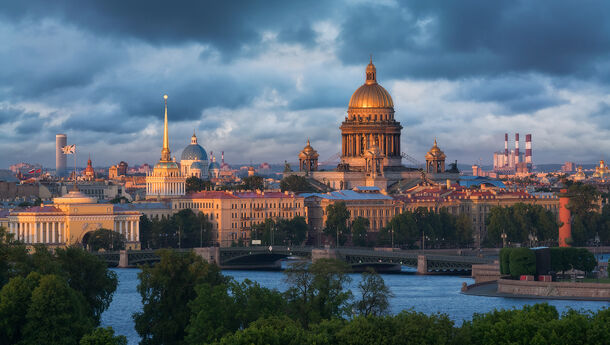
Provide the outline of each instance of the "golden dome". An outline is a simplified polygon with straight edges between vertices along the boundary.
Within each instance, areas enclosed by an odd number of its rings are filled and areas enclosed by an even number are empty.
[[[349,104],[349,108],[393,108],[393,102],[389,92],[385,90],[382,86],[377,83],[376,76],[376,69],[371,60],[366,69],[366,78],[365,83],[355,91],[351,97]]]
[[[300,158],[304,158],[311,157],[317,158],[318,156],[318,154],[316,150],[314,150],[310,143],[309,139],[307,140],[307,144],[304,148],[299,155]]]
[[[430,160],[431,159],[441,159],[441,160],[446,158],[446,156],[444,153],[437,145],[436,139],[435,138],[433,147],[430,150],[426,155],[426,159]]]

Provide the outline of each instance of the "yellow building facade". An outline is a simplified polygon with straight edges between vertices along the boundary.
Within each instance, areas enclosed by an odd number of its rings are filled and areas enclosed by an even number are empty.
[[[174,213],[184,209],[190,209],[196,213],[201,212],[207,216],[212,225],[214,241],[223,247],[230,246],[240,240],[249,242],[251,238],[251,230],[254,225],[262,223],[269,218],[276,220],[285,219],[291,219],[298,216],[303,216],[307,221],[307,209],[304,202],[304,198],[289,192],[257,191],[236,192],[230,191],[206,191],[190,194],[181,198],[171,200],[171,208]]]
[[[52,199],[54,204],[38,206],[11,212],[8,217],[8,231],[13,234],[15,238],[29,245],[42,244],[52,247],[62,247],[83,244],[90,232],[103,228],[115,231],[126,237],[126,249],[139,249],[139,226],[140,212],[124,210],[118,205],[97,203],[97,199],[87,196],[79,191],[73,190],[65,196]]]

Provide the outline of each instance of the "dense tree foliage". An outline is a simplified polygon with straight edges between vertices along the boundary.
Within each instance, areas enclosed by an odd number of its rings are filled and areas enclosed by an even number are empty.
[[[125,249],[125,243],[126,241],[125,236],[117,232],[107,229],[101,228],[90,233],[89,233],[86,245],[90,250],[95,251],[99,251],[100,249],[107,250],[120,250]]]
[[[296,175],[290,175],[283,178],[280,182],[280,187],[282,192],[287,191],[291,191],[297,193],[313,192],[315,190],[311,184],[307,180],[305,177]]]
[[[197,297],[189,303],[191,314],[190,324],[187,328],[187,335],[186,339],[189,344],[198,344],[216,341],[225,335],[247,327],[253,322],[261,318],[277,315],[285,313],[285,301],[280,291],[263,288],[259,284],[246,279],[243,283],[232,281],[227,284],[214,285],[204,284],[196,287]]]
[[[568,191],[570,198],[568,208],[571,212],[572,218],[572,233],[571,244],[579,246],[596,245],[596,237],[602,243],[610,243],[610,206],[607,205],[600,211],[598,201],[602,195],[599,192],[593,185],[578,183],[574,183],[569,186]]]
[[[251,190],[264,190],[264,181],[263,177],[259,176],[249,176],[242,179],[242,186],[240,186],[240,189]]]
[[[577,248],[565,247],[561,248],[558,247],[550,249],[551,257],[551,267],[554,272],[564,272],[573,269],[579,270],[585,272],[591,272],[597,264],[597,261],[594,255],[588,250],[584,248]]]
[[[191,209],[184,209],[167,218],[157,219],[150,219],[142,215],[140,222],[140,240],[143,247],[156,249],[159,248],[192,248],[212,245],[212,225],[206,215],[199,211],[196,215]]]
[[[538,205],[534,205],[518,203],[508,207],[504,207],[500,206],[492,207],[486,220],[487,230],[487,236],[484,242],[487,246],[499,247],[503,246],[502,233],[507,235],[506,241],[512,243],[535,244],[530,239],[536,237],[538,242],[551,244],[556,243],[558,236],[558,226],[555,215],[551,212]]]
[[[252,231],[252,239],[261,240],[262,245],[300,245],[306,240],[308,228],[305,218],[301,216],[297,216],[291,219],[284,219],[274,220],[270,218],[266,218],[264,222],[254,225]]]
[[[370,224],[369,219],[362,217],[358,217],[354,219],[351,228],[352,242],[355,246],[359,246],[363,247],[372,246],[373,242],[369,240],[368,236],[368,232]]]
[[[404,212],[394,216],[387,226],[380,231],[378,238],[378,245],[390,246],[392,235],[396,246],[410,248],[414,248],[416,243],[420,243],[424,235],[426,239],[426,247],[465,247],[472,243],[473,237],[472,223],[469,217],[463,215],[455,216],[442,209],[438,212],[432,212],[425,208],[421,207],[412,212]]]
[[[340,242],[336,245],[343,245],[347,241],[349,233],[348,224],[347,223],[350,217],[350,213],[347,209],[345,202],[341,201],[330,204],[327,206],[325,211],[327,218],[324,231],[326,234],[332,236],[336,243],[337,234]]]
[[[110,327],[103,328],[99,327],[90,333],[85,335],[80,341],[79,345],[127,345],[127,338],[122,335],[114,336],[114,330]]]
[[[32,291],[31,298],[23,327],[23,344],[77,344],[79,340],[93,328],[95,323],[88,310],[88,306],[82,294],[71,288],[64,279],[55,275],[46,275],[41,277],[38,286]]]
[[[211,190],[213,186],[212,185],[210,181],[204,180],[196,176],[191,176],[186,179],[185,188],[186,193],[198,192],[200,191],[207,190]]]
[[[511,276],[515,278],[524,275],[536,275],[536,256],[533,250],[526,248],[514,248],[510,251],[509,260],[509,271]]]
[[[209,264],[200,257],[191,252],[187,253],[181,253],[169,250],[158,250],[158,254],[161,258],[160,262],[152,267],[142,267],[142,271],[138,275],[140,282],[137,289],[142,298],[142,311],[134,314],[136,332],[142,337],[141,344],[183,344],[190,318],[190,311],[187,306],[190,301],[196,298],[197,294],[195,287],[201,284],[207,284],[214,286],[226,283],[226,278],[221,275],[220,270],[216,265]]]

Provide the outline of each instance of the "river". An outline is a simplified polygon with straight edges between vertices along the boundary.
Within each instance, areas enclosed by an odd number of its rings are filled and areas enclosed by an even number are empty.
[[[472,284],[473,280],[467,277],[451,276],[425,276],[406,274],[384,274],[382,276],[394,295],[391,301],[391,313],[398,313],[402,310],[412,308],[417,311],[429,314],[438,312],[446,314],[458,324],[470,319],[474,313],[482,313],[501,308],[508,309],[515,307],[519,308],[524,305],[546,302],[557,307],[560,312],[567,310],[568,308],[594,310],[610,306],[607,302],[572,301],[558,300],[542,300],[472,296],[460,294],[460,290],[463,282]],[[118,274],[119,284],[109,308],[102,316],[102,326],[112,326],[116,333],[124,335],[128,338],[129,344],[138,344],[139,337],[134,328],[134,324],[131,317],[133,313],[141,310],[141,299],[136,289],[138,282],[137,275],[140,269],[112,269]],[[222,273],[241,281],[247,278],[269,288],[285,289],[282,272],[257,271],[245,271],[227,270]],[[356,297],[359,293],[357,286],[360,279],[360,274],[351,274],[352,280],[350,287]]]

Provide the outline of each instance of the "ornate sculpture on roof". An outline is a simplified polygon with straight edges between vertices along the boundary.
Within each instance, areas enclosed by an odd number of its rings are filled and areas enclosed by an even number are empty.
[[[445,162],[446,156],[442,150],[438,147],[436,138],[432,147],[425,156],[426,160],[426,172],[436,174],[445,172]]]
[[[303,150],[299,154],[299,170],[307,172],[314,171],[318,170],[318,158],[319,156],[316,150],[314,150],[310,143],[309,138],[306,145]]]
[[[610,170],[603,160],[599,160],[599,166],[595,167],[595,172],[592,176],[593,178],[597,178],[602,179],[607,178],[610,174]]]
[[[87,166],[84,173],[84,179],[90,181],[95,179],[95,172],[92,166],[92,162],[90,156],[87,162]]]

